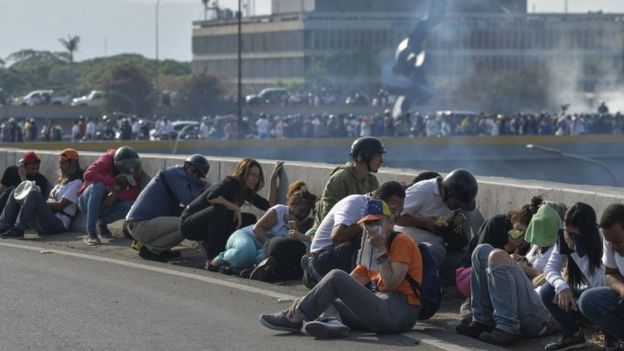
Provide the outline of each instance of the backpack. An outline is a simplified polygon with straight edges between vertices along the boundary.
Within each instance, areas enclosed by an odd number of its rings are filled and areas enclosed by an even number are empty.
[[[442,282],[439,273],[439,269],[437,261],[430,249],[424,243],[416,243],[420,251],[423,263],[423,276],[422,287],[408,272],[405,278],[409,283],[414,293],[421,301],[422,307],[417,320],[428,320],[437,312],[441,304],[442,292]],[[394,238],[400,233],[394,232],[390,235],[388,247],[390,247]]]

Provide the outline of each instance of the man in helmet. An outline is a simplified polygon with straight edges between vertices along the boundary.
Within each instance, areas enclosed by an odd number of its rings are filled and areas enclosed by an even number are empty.
[[[142,244],[139,250],[139,256],[145,259],[164,262],[180,256],[179,251],[170,251],[185,239],[179,231],[180,215],[183,208],[194,200],[207,187],[206,176],[209,170],[209,164],[204,156],[196,154],[187,158],[182,166],[173,166],[161,171],[150,181],[132,206],[126,217],[126,226],[131,237]]]
[[[469,212],[474,210],[476,206],[475,200],[478,190],[478,185],[476,179],[468,170],[458,169],[447,174],[444,178],[440,177],[424,180],[414,184],[407,189],[403,212],[401,216],[396,222],[397,226],[396,230],[410,235],[415,241],[426,243],[437,257],[440,265],[446,256],[445,239],[439,235],[442,227],[450,225],[449,221],[454,217],[456,211],[464,211]]]
[[[354,194],[366,194],[376,189],[379,185],[378,181],[373,173],[377,173],[380,167],[383,163],[383,155],[386,151],[382,143],[378,138],[372,137],[361,137],[353,142],[350,154],[352,161],[333,170],[328,181],[325,186],[321,197],[317,204],[314,228],[318,228],[323,219],[335,204],[346,196]]]
[[[139,156],[133,148],[127,146],[123,146],[117,149],[110,149],[86,169],[84,175],[84,182],[78,193],[80,197],[78,203],[81,212],[86,215],[86,235],[85,240],[88,245],[97,245],[101,244],[98,234],[106,239],[113,236],[106,225],[125,217],[133,203],[149,180],[148,176],[143,172]]]

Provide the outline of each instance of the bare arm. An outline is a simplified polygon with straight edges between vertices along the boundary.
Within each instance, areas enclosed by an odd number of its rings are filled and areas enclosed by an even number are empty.
[[[265,243],[268,239],[266,234],[277,222],[277,214],[274,210],[270,210],[264,214],[254,226],[253,231],[255,236],[261,243]]]
[[[354,270],[350,275],[350,276],[362,285],[364,286],[370,282],[370,279],[367,277],[360,275],[356,274]]]
[[[278,186],[277,179],[279,178],[282,171],[284,162],[278,161],[275,165],[271,175],[268,199],[270,206],[276,205],[277,201],[277,184]]]
[[[622,298],[624,298],[624,278],[617,269],[611,268],[609,267],[605,267],[605,273],[607,285],[612,289],[615,290],[618,295]]]
[[[381,276],[382,280],[384,284],[388,290],[394,290],[398,288],[401,283],[405,278],[409,266],[407,264],[399,262],[391,262],[386,260],[386,261],[379,265],[379,272]]]
[[[334,244],[339,244],[350,240],[359,234],[362,233],[362,229],[360,225],[355,224],[348,226],[341,224],[333,227],[331,234],[331,239]]]
[[[65,198],[61,198],[61,200],[60,201],[56,201],[52,199],[48,199],[47,206],[54,211],[61,211],[66,207],[73,203],[72,202]]]

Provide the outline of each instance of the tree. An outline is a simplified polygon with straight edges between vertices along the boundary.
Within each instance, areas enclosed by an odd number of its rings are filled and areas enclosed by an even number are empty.
[[[188,116],[199,117],[219,113],[233,112],[227,109],[232,106],[223,100],[224,89],[220,82],[215,76],[207,75],[199,75],[191,78],[182,84],[178,93],[177,104],[177,108],[181,114]]]
[[[67,51],[64,55],[71,67],[73,65],[74,61],[74,53],[78,51],[79,46],[80,38],[79,36],[74,36],[68,35],[67,39],[60,38],[59,41]]]
[[[104,89],[106,97],[105,102],[103,107],[106,112],[121,112],[135,114],[143,117],[150,116],[154,107],[154,89],[150,80],[142,69],[136,66],[129,64],[124,64],[113,69],[104,83]]]

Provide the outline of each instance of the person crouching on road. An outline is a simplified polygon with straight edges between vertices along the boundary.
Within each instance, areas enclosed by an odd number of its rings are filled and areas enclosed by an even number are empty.
[[[142,170],[139,156],[133,148],[126,146],[116,149],[110,149],[86,169],[84,176],[85,181],[79,191],[80,196],[78,204],[80,209],[86,216],[86,233],[85,240],[88,246],[101,245],[96,228],[102,238],[108,238],[113,236],[106,225],[120,219],[123,219],[138,196],[140,191],[149,180],[147,176]]]
[[[182,213],[180,219],[180,231],[186,239],[199,241],[207,256],[206,269],[217,254],[225,249],[226,242],[234,230],[247,226],[256,222],[256,217],[249,213],[242,213],[241,206],[245,203],[249,203],[260,210],[265,211],[275,204],[277,180],[282,168],[283,162],[276,163],[272,173],[268,200],[257,194],[264,185],[264,178],[261,166],[255,159],[242,159],[237,165],[232,175],[225,178],[205,191],[188,205]]]
[[[179,216],[183,208],[194,200],[207,186],[205,178],[209,170],[209,164],[204,156],[196,154],[186,158],[183,166],[174,166],[161,171],[151,180],[140,194],[126,216],[126,225],[131,236],[142,244],[138,254],[145,259],[163,262],[180,256],[180,251],[171,251],[172,248],[181,243],[184,239],[179,230]]]
[[[23,194],[15,193],[19,188],[12,190],[5,207],[0,216],[0,230],[2,238],[23,238],[25,229],[29,226],[41,235],[58,234],[68,230],[77,211],[78,190],[82,184],[83,171],[80,167],[78,153],[73,149],[66,149],[60,154],[59,167],[60,177],[51,192],[47,201],[40,190],[33,189]]]
[[[288,239],[289,231],[289,222],[293,221],[296,228],[306,219],[316,203],[316,196],[308,192],[294,192],[288,199],[288,205],[279,204],[272,207],[254,224],[235,231],[229,238],[226,244],[226,250],[222,252],[209,263],[207,268],[212,271],[219,271],[238,274],[242,271],[264,260],[263,248],[270,240],[280,238]],[[292,259],[285,259],[286,262],[297,262],[293,266],[300,261],[306,250],[305,245],[297,240],[289,239],[292,243],[288,253],[282,253],[288,255],[299,256]],[[274,257],[265,262],[257,271],[255,280],[265,280],[270,272],[277,268],[278,262]],[[261,271],[265,273],[259,275]]]
[[[301,331],[304,321],[309,321],[304,328],[306,333],[317,338],[338,337],[345,337],[350,329],[369,330],[380,333],[398,333],[411,329],[416,322],[421,309],[421,303],[411,288],[406,276],[408,274],[421,285],[423,280],[423,260],[417,245],[410,237],[404,234],[399,234],[390,242],[394,219],[388,205],[381,200],[371,199],[368,203],[365,215],[357,222],[365,229],[367,241],[377,254],[370,259],[366,266],[358,265],[350,274],[337,269],[333,270],[320,281],[311,291],[292,305],[289,309],[273,314],[265,314],[260,317],[260,323],[270,329],[297,333]],[[365,286],[370,285],[372,290]]]

